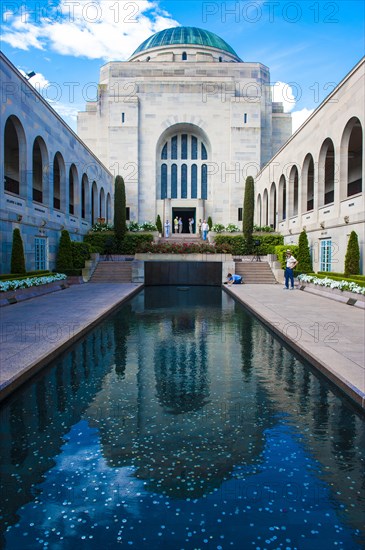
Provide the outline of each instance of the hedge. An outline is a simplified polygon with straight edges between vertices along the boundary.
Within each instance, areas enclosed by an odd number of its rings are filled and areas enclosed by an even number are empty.
[[[119,247],[113,232],[100,232],[86,235],[84,238],[84,243],[88,243],[95,250],[101,254],[105,254],[107,252],[113,254],[121,254],[134,255],[142,242],[153,242],[153,235],[148,233],[141,233],[127,232]]]
[[[357,284],[358,286],[365,287],[365,278],[363,277],[362,279],[358,279],[359,276],[353,275],[355,276],[347,276],[347,277],[339,275],[335,275],[331,272],[322,272],[318,273],[314,273],[308,274],[316,277],[320,279],[324,279],[327,278],[331,279],[335,281],[340,281],[353,282]]]
[[[241,234],[237,235],[215,235],[215,243],[221,245],[228,244],[232,249],[232,255],[246,255],[251,253],[245,237]],[[253,240],[260,240],[260,245],[255,248],[254,252],[261,255],[274,254],[276,246],[283,243],[283,236],[279,235],[253,235]]]
[[[72,249],[73,269],[79,270],[85,268],[85,261],[89,260],[91,251],[91,245],[87,243],[83,242],[78,242],[74,241],[71,243]]]
[[[22,274],[20,274],[0,275],[0,281],[20,280],[41,276],[48,276],[54,275],[54,273],[47,270],[44,270],[40,271],[35,271],[27,272],[26,275]]]
[[[343,273],[333,272],[324,272],[320,271],[316,274],[315,275],[317,276],[322,275],[330,277],[328,278],[338,277],[342,278],[347,277],[349,276]],[[364,281],[365,283],[365,275],[351,275],[351,279],[355,281]]]

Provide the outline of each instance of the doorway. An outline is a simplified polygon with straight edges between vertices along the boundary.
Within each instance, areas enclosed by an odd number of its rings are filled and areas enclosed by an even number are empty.
[[[183,225],[182,233],[189,233],[189,218],[193,218],[194,220],[193,229],[193,233],[196,233],[196,209],[194,208],[183,208],[179,207],[177,208],[173,208],[172,211],[172,219],[175,219],[176,216],[182,219]]]

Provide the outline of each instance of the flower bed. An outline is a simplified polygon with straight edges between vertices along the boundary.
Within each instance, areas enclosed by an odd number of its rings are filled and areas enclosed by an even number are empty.
[[[329,277],[323,278],[319,278],[315,276],[302,274],[298,276],[298,281],[304,283],[308,283],[328,288],[335,289],[342,291],[345,291],[357,294],[365,295],[365,287],[360,286],[355,282],[341,281],[330,279]]]
[[[138,249],[138,253],[167,254],[223,254],[231,254],[231,249],[230,245],[215,245],[204,243],[165,243],[143,243]]]
[[[6,292],[14,290],[29,288],[35,286],[39,286],[51,283],[58,281],[67,279],[67,275],[57,273],[51,276],[37,277],[31,277],[23,279],[10,280],[6,281],[0,281],[0,292]]]

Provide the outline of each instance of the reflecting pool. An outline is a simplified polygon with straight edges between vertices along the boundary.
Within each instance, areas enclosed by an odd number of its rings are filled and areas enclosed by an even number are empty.
[[[365,547],[364,450],[365,422],[360,413],[281,344],[272,334],[219,287],[150,287],[139,293],[1,407],[2,452],[1,457],[1,546],[8,549],[93,550],[121,548],[178,549],[357,549]]]

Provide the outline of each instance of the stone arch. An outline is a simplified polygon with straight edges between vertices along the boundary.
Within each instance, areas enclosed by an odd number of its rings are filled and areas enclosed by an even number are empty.
[[[61,211],[65,212],[66,206],[66,169],[64,160],[62,155],[58,150],[54,156],[53,163],[53,208]]]
[[[156,172],[157,176],[156,189],[156,199],[170,198],[175,199],[206,199],[208,195],[208,188],[209,184],[208,177],[207,162],[211,155],[211,145],[206,133],[199,127],[190,123],[177,123],[166,129],[161,135],[157,142],[156,149]]]
[[[27,156],[26,151],[26,139],[24,129],[20,121],[15,115],[10,115],[5,123],[4,132],[4,190],[23,197],[27,197],[26,182],[26,160]]]
[[[277,194],[276,185],[273,181],[270,188],[269,199],[268,224],[271,227],[275,230],[276,229],[277,217]]]
[[[326,138],[322,144],[319,155],[318,170],[319,174],[318,181],[318,198],[319,202],[318,206],[320,207],[334,202],[335,182],[335,151],[333,142],[331,138]]]
[[[305,158],[302,167],[301,188],[302,212],[306,212],[310,211],[314,209],[314,182],[315,180],[314,163],[313,157],[311,153],[308,153]]]
[[[299,189],[299,173],[297,165],[293,165],[290,171],[289,178],[289,217],[293,217],[298,215],[298,211]]]
[[[279,181],[279,191],[278,196],[279,194],[278,207],[278,221],[282,221],[286,220],[287,216],[287,190],[286,179],[284,175],[282,174]]]
[[[101,187],[99,195],[99,216],[97,217],[105,219],[106,217],[106,207],[105,196],[105,192],[103,187]]]
[[[72,163],[69,170],[69,185],[68,187],[69,191],[68,195],[69,215],[77,215],[76,209],[77,205],[77,199],[79,195],[78,192],[78,174],[77,169],[74,163]]]
[[[268,192],[266,188],[265,189],[263,193],[263,203],[262,212],[263,224],[264,226],[268,226],[269,225],[268,208]]]
[[[38,136],[34,139],[32,154],[32,200],[39,203],[48,204],[49,200],[49,187],[48,182],[49,172],[48,151],[45,143],[42,137]]]
[[[86,173],[85,172],[82,176],[81,183],[81,217],[82,219],[86,219],[88,218],[89,208],[89,182],[88,177]]]
[[[262,201],[261,194],[259,193],[257,198],[256,205],[256,223],[260,228],[262,225]]]
[[[342,134],[340,151],[341,165],[340,180],[341,184],[340,195],[342,200],[363,191],[363,183],[362,179],[363,167],[363,145],[364,141],[363,136],[363,129],[360,120],[356,117],[352,117],[347,123]]]
[[[91,191],[91,221],[92,225],[95,224],[98,216],[98,189],[96,181],[93,181]]]

